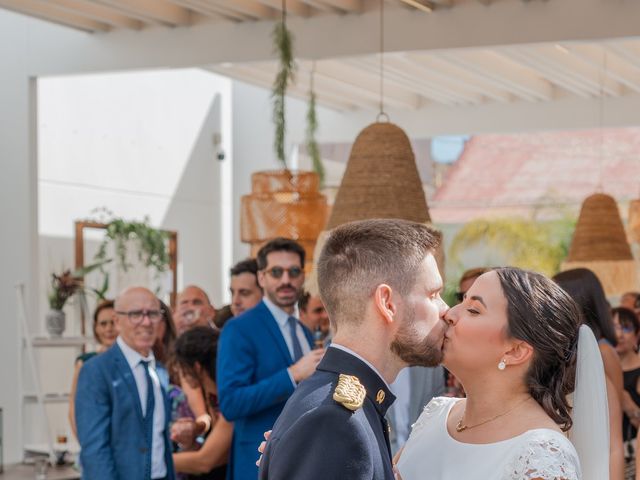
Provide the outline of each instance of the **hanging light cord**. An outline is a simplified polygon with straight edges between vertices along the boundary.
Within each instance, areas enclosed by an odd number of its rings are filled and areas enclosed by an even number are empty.
[[[607,63],[607,54],[603,46],[602,51],[602,69],[600,72],[600,91],[599,114],[600,133],[599,137],[599,157],[598,166],[599,170],[598,175],[598,179],[597,192],[603,192],[604,188],[603,184],[604,162],[604,104],[605,100],[604,83],[606,79]]]
[[[388,123],[389,118],[384,109],[384,0],[380,0],[380,98],[379,113],[377,117],[377,121],[380,122],[384,118]]]

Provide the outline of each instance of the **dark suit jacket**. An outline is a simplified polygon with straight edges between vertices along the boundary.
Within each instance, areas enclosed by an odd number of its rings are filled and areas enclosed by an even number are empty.
[[[146,437],[143,417],[137,388],[133,373],[117,343],[106,352],[95,357],[83,365],[79,376],[75,401],[76,422],[81,450],[82,478],[89,480],[150,480],[145,472],[147,464],[151,463],[151,448]],[[165,460],[167,468],[167,479],[175,479],[168,425],[171,413],[166,394],[161,387],[165,404]]]
[[[387,426],[384,415],[395,398],[381,378],[366,364],[354,356],[344,351],[329,347],[325,356],[312,376],[299,385],[275,424],[260,467],[260,480],[393,480],[393,476]],[[355,411],[351,411],[332,398],[340,373],[356,376],[367,391],[363,406]]]
[[[264,302],[260,302],[256,307],[227,322],[221,334],[218,348],[217,369],[217,380],[220,408],[225,418],[234,422],[233,444],[227,478],[235,480],[255,480],[257,476],[257,468],[255,464],[259,456],[257,449],[263,438],[263,433],[271,429],[287,400],[294,391],[294,386],[287,370],[293,361],[279,326]],[[303,326],[309,345],[314,345],[311,333]]]

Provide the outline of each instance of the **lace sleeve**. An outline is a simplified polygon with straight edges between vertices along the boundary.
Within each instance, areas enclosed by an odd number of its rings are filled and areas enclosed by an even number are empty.
[[[504,475],[502,480],[580,480],[581,476],[578,456],[570,441],[557,432],[541,430],[530,436],[526,436],[522,443],[516,451],[513,459]]]

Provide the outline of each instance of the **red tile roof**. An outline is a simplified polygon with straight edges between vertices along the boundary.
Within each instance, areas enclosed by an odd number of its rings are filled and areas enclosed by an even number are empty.
[[[429,201],[431,215],[436,223],[462,223],[478,217],[530,213],[533,206],[548,205],[568,205],[575,210],[586,196],[595,192],[602,185],[602,190],[616,198],[618,202],[640,197],[640,127],[597,130],[553,132],[529,134],[501,135],[494,134],[474,136],[468,141],[460,158],[449,170],[443,184]]]

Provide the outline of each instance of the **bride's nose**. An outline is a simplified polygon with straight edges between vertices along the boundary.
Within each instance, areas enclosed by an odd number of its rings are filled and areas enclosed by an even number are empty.
[[[451,327],[455,326],[457,324],[458,318],[457,312],[458,310],[457,305],[448,310],[445,315],[444,317],[444,321]]]

